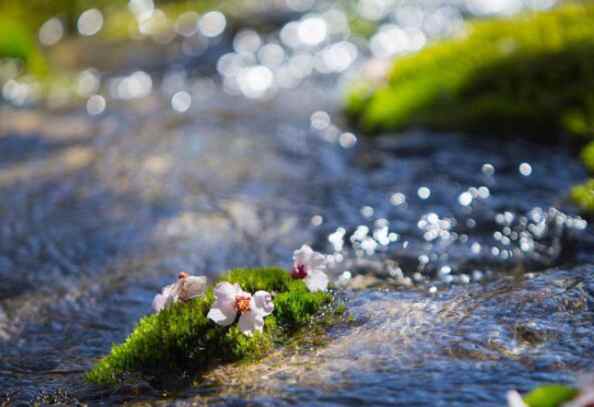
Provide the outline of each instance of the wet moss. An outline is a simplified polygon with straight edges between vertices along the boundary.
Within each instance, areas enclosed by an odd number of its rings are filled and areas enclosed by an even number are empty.
[[[249,337],[242,334],[236,324],[229,327],[221,327],[206,318],[214,297],[211,287],[203,297],[187,303],[178,303],[156,314],[149,315],[141,319],[136,327],[124,343],[113,346],[110,354],[99,361],[87,375],[89,381],[100,384],[115,384],[131,376],[138,376],[155,384],[164,383],[172,377],[187,377],[202,373],[220,364],[233,362],[258,360],[277,346],[287,343],[293,334],[309,325],[322,324],[317,319],[327,307],[333,307],[333,296],[329,293],[310,293],[301,280],[293,280],[287,271],[280,268],[257,268],[253,269],[234,269],[222,276],[221,280],[239,283],[245,291],[265,290],[274,293],[274,313],[265,319],[264,332]]]
[[[594,173],[594,142],[590,142],[589,144],[584,147],[581,153],[581,158],[587,168],[590,172]]]
[[[594,214],[594,179],[590,179],[584,183],[573,187],[570,194],[572,201],[580,208],[585,212],[589,214]]]
[[[33,34],[26,25],[5,16],[0,15],[0,59],[7,58],[15,59],[22,62],[29,72],[40,75],[45,74],[47,70],[46,62],[35,42]]]
[[[551,384],[538,387],[523,397],[524,401],[529,407],[558,407],[571,400],[577,396],[578,392],[576,389],[564,385],[556,384]]]
[[[346,110],[350,117],[365,130],[371,133],[384,130],[399,130],[412,126],[420,125],[438,129],[495,130],[521,130],[555,135],[561,130],[589,137],[594,136],[594,66],[591,62],[594,58],[594,5],[574,5],[562,6],[552,11],[525,15],[512,18],[478,22],[469,24],[463,36],[439,42],[416,54],[396,59],[386,84],[376,88],[358,84],[347,98]]]

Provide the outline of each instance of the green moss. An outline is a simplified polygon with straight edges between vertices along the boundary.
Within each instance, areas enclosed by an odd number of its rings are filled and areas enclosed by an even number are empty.
[[[524,402],[530,407],[558,407],[567,402],[573,399],[577,396],[577,390],[567,386],[555,384],[545,385],[537,388],[524,396]]]
[[[584,147],[581,153],[581,158],[585,165],[588,169],[590,172],[594,173],[594,142],[590,142],[589,144]]]
[[[590,179],[584,183],[579,185],[574,186],[571,191],[570,196],[573,202],[585,212],[592,214],[594,214],[594,179]]]
[[[47,69],[46,62],[37,46],[33,36],[26,25],[22,24],[18,21],[4,17],[0,15],[0,59],[5,58],[13,58],[23,62],[30,72],[37,74],[44,74]]]
[[[420,125],[440,129],[532,130],[552,134],[562,129],[589,137],[593,136],[594,110],[594,30],[594,4],[584,5],[567,5],[552,11],[519,16],[510,19],[485,21],[468,24],[464,36],[438,42],[415,54],[396,59],[386,84],[376,89],[362,90],[360,85],[348,96],[346,109],[351,118],[367,131],[398,130],[411,126]]]
[[[258,268],[254,269],[235,269],[222,276],[220,280],[239,283],[243,289],[249,292],[264,290],[274,293],[275,312],[266,318],[264,332],[249,337],[242,334],[235,324],[229,327],[221,327],[208,320],[206,316],[214,299],[212,288],[204,296],[187,303],[178,303],[158,313],[143,317],[124,343],[113,346],[110,354],[101,360],[87,375],[87,380],[100,384],[114,384],[131,375],[135,375],[156,383],[166,382],[168,377],[178,377],[202,373],[219,364],[240,361],[257,360],[272,350],[274,346],[286,343],[294,332],[313,323],[334,300],[330,293],[310,293],[301,280],[293,280],[287,271],[279,268]]]

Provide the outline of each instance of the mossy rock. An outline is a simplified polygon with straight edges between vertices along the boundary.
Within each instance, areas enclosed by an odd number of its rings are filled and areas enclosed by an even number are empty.
[[[219,280],[240,284],[245,291],[252,292],[263,290],[274,293],[274,313],[266,318],[263,333],[255,332],[253,336],[246,336],[240,332],[236,324],[226,327],[218,326],[207,318],[207,314],[214,300],[213,289],[209,288],[204,296],[185,303],[177,303],[160,312],[143,318],[123,344],[113,346],[110,354],[99,361],[87,375],[88,380],[95,383],[112,385],[131,377],[140,377],[156,385],[168,382],[171,378],[196,377],[217,365],[233,362],[259,360],[276,346],[286,344],[294,334],[306,327],[319,326],[328,322],[330,317],[335,317],[343,308],[337,306],[330,292],[309,292],[302,280],[293,280],[288,272],[280,268],[257,268],[253,269],[234,269],[223,275]]]
[[[556,384],[551,384],[538,387],[523,397],[525,403],[530,407],[559,407],[565,403],[572,400],[577,396],[578,392],[576,389],[564,385]]]
[[[354,84],[346,102],[346,112],[354,122],[370,134],[387,130],[400,130],[412,126],[424,126],[440,130],[456,129],[460,130],[519,131],[556,136],[561,130],[591,138],[594,134],[594,18],[594,4],[571,4],[546,12],[527,14],[507,19],[499,19],[470,23],[462,36],[438,42],[415,54],[396,58],[385,84],[375,88],[364,83]]]

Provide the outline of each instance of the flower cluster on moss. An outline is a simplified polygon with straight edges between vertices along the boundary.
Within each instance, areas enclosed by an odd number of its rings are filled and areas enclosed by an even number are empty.
[[[131,374],[159,384],[165,374],[179,377],[184,374],[199,374],[219,364],[245,360],[257,360],[272,350],[274,346],[285,343],[293,333],[315,323],[325,310],[337,312],[338,307],[334,307],[333,295],[327,291],[310,292],[302,280],[293,279],[290,273],[280,268],[256,268],[252,269],[234,269],[224,274],[219,280],[239,285],[247,292],[267,291],[274,294],[274,312],[265,318],[263,332],[255,331],[249,336],[242,334],[238,325],[220,326],[207,318],[215,299],[212,287],[208,288],[203,296],[184,302],[173,303],[159,312],[142,318],[137,326],[124,343],[114,346],[110,354],[99,361],[87,375],[89,381],[100,384],[114,384]]]

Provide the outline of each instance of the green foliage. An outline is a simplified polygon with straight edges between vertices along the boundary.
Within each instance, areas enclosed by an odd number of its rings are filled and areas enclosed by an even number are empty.
[[[590,137],[594,136],[594,66],[591,62],[594,58],[594,4],[580,5],[564,5],[553,11],[524,15],[508,19],[477,22],[467,25],[465,35],[436,43],[416,54],[396,59],[386,84],[376,89],[363,90],[360,83],[348,97],[346,109],[351,118],[367,131],[398,130],[411,126],[421,125],[439,129],[501,130],[522,129],[554,134],[561,129]]]
[[[13,58],[22,61],[28,69],[34,73],[41,74],[45,73],[46,69],[45,61],[40,52],[35,42],[32,34],[29,30],[27,26],[15,20],[0,15],[0,59],[5,58]]]
[[[279,268],[258,268],[254,269],[235,269],[222,276],[220,280],[240,284],[243,289],[252,293],[258,290],[273,292],[275,308],[274,313],[266,318],[264,332],[249,337],[242,334],[236,324],[229,327],[221,327],[208,320],[206,316],[214,300],[213,290],[209,289],[205,295],[188,303],[178,303],[158,313],[143,317],[124,343],[113,346],[111,353],[100,361],[86,376],[89,381],[101,384],[114,384],[131,374],[140,376],[158,384],[166,381],[168,377],[180,377],[187,373],[201,373],[219,364],[245,360],[257,360],[270,351],[274,345],[285,343],[293,332],[315,322],[314,317],[319,316],[324,307],[332,303],[332,295],[328,293],[310,293],[301,280],[293,280],[287,271]]]
[[[584,147],[581,153],[581,156],[582,160],[587,168],[588,168],[590,172],[594,173],[594,142],[590,142],[589,144]]]
[[[545,385],[537,388],[524,396],[524,402],[530,407],[558,407],[576,397],[577,393],[578,393],[576,389],[562,385],[553,384],[549,385]]]
[[[36,1],[7,0],[0,2],[0,59],[7,58],[14,58],[24,62],[25,72],[39,77],[44,76],[50,72],[54,74],[57,67],[49,68],[46,59],[37,42],[36,36],[41,25],[50,18],[57,17],[64,23],[66,35],[77,33],[76,24],[77,20],[81,13],[91,8],[98,8],[103,12],[105,23],[97,37],[110,40],[128,40],[132,34],[138,34],[138,24],[134,16],[128,7],[128,0],[66,0]],[[233,0],[165,0],[159,2],[158,6],[169,18],[174,20],[184,12],[193,11],[201,13],[215,8],[226,10],[237,9],[237,2]]]
[[[590,214],[594,214],[594,179],[590,179],[582,184],[574,186],[571,191],[570,195],[573,202],[585,212]]]

